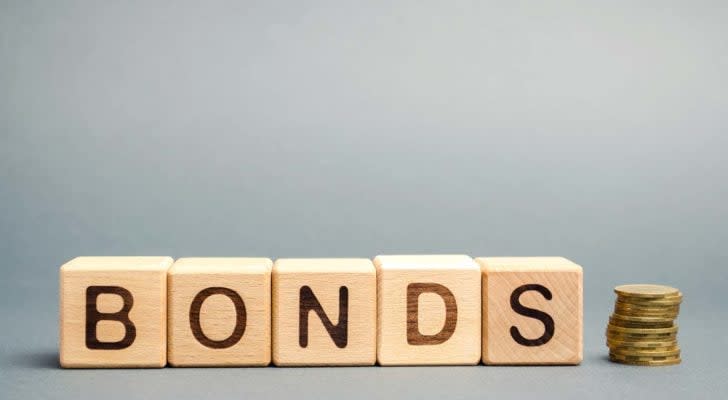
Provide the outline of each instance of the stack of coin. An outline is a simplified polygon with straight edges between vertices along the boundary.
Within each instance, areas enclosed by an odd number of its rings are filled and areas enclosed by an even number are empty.
[[[679,290],[668,286],[641,284],[617,286],[614,290],[617,295],[614,311],[609,320],[606,332],[607,346],[610,350],[609,357],[611,361],[625,364],[653,366],[660,365],[671,365],[680,363],[680,349],[677,342],[677,336],[678,326],[673,322],[678,314],[682,296]]]

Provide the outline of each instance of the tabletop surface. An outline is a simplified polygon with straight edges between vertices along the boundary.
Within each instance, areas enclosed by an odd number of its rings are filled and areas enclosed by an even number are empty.
[[[0,375],[0,398],[128,399],[271,398],[523,398],[718,398],[728,392],[728,335],[726,253],[728,238],[728,73],[728,9],[718,1],[622,3],[618,2],[360,2],[101,2],[77,1],[0,1]],[[341,257],[434,253],[479,256],[565,256],[584,267],[584,361],[579,367],[487,367],[233,368],[137,370],[63,370],[58,367],[58,267],[78,255]],[[658,283],[679,288],[685,296],[679,318],[683,364],[658,369],[610,364],[603,337],[617,284]]]

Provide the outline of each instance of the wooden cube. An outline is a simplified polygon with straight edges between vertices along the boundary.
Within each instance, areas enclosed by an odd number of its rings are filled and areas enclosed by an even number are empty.
[[[500,258],[479,258],[475,260],[482,266],[483,278],[483,361],[487,364],[578,364],[582,361],[583,333],[582,305],[583,301],[582,267],[562,257],[504,257]]]
[[[374,261],[377,269],[378,294],[378,346],[377,357],[380,365],[471,365],[479,363],[481,350],[481,288],[480,269],[472,258],[462,255],[424,255],[420,256],[377,256]]]
[[[265,366],[270,363],[271,355],[271,273],[272,261],[267,258],[183,258],[176,261],[169,270],[168,279],[169,290],[168,295],[168,360],[171,366]]]
[[[169,257],[78,257],[63,265],[60,270],[60,362],[62,367],[69,368],[161,367],[166,365],[167,270],[174,261]]]
[[[273,363],[278,366],[331,365],[374,365],[376,357],[375,333],[376,329],[376,271],[369,259],[279,259],[274,263],[272,280],[273,302]]]

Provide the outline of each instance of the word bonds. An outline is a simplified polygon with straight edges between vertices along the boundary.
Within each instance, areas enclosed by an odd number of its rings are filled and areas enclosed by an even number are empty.
[[[454,365],[496,364],[579,364],[582,359],[583,274],[580,266],[562,257],[517,257],[473,258],[462,255],[419,255],[411,256],[379,256],[373,259],[279,259],[274,262],[266,258],[183,258],[176,261],[168,257],[79,257],[64,264],[60,271],[60,363],[65,368],[100,368],[214,366],[290,366],[355,365]]]

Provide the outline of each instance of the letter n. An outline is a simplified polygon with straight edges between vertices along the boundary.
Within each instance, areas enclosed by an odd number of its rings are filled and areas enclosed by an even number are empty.
[[[324,311],[320,303],[309,286],[304,286],[300,288],[299,315],[299,345],[305,349],[308,345],[308,319],[309,311],[314,311],[321,320],[328,333],[338,348],[346,348],[348,339],[347,329],[348,323],[348,290],[346,286],[339,287],[339,310],[338,323],[334,325]]]

